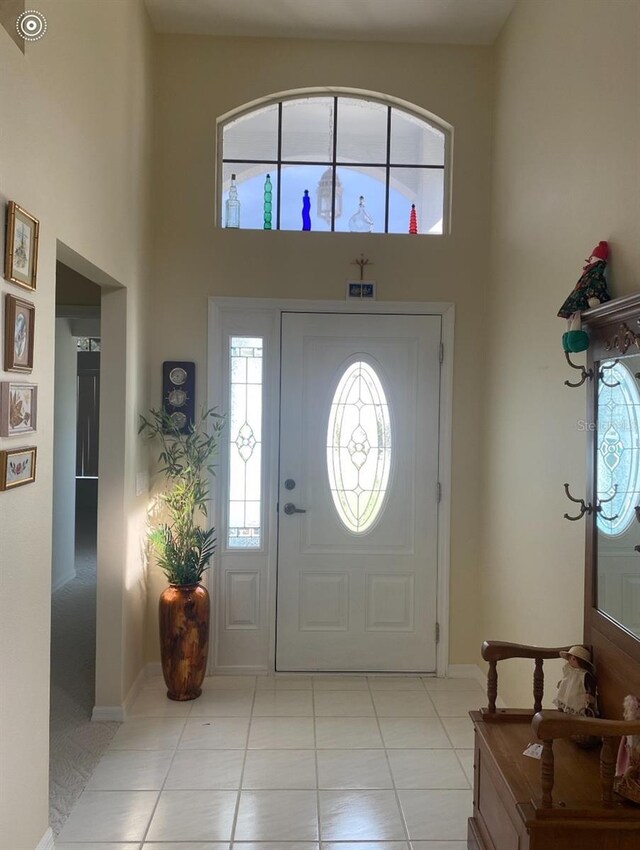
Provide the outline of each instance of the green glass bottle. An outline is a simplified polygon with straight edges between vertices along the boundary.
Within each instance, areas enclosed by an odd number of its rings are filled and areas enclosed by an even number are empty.
[[[270,174],[267,174],[264,186],[264,225],[263,229],[268,230],[272,230],[272,184],[270,178]]]

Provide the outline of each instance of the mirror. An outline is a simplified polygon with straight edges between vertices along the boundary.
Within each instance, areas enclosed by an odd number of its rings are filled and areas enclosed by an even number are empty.
[[[595,365],[598,372],[595,460],[597,505],[596,512],[597,608],[640,638],[640,552],[635,549],[640,546],[640,378],[640,355],[636,355],[603,361]]]

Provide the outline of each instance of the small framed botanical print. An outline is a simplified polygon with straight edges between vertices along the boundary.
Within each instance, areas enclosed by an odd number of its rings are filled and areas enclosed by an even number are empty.
[[[5,338],[4,367],[5,371],[31,372],[33,368],[33,360],[35,317],[35,307],[32,303],[7,293],[5,300]]]
[[[23,448],[0,451],[0,491],[4,491],[15,487],[34,482],[36,474],[36,461],[37,447],[25,447]]]
[[[12,437],[36,431],[37,413],[37,385],[18,381],[2,381],[0,385],[0,437]]]
[[[15,202],[8,202],[5,259],[5,279],[31,290],[36,289],[39,232],[39,221],[32,216]]]

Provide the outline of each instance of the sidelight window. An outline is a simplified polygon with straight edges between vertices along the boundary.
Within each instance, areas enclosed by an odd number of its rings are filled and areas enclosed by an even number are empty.
[[[230,340],[230,373],[229,456],[228,549],[256,549],[262,546],[261,505],[262,414],[263,372],[263,338],[233,336]]]

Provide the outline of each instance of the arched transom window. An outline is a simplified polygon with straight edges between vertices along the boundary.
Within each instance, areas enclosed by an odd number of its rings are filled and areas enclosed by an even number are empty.
[[[285,98],[232,115],[220,124],[219,221],[222,227],[249,229],[311,230],[322,231],[440,234],[445,233],[449,134],[445,126],[391,103],[363,96],[338,96],[319,93],[302,97]]]

